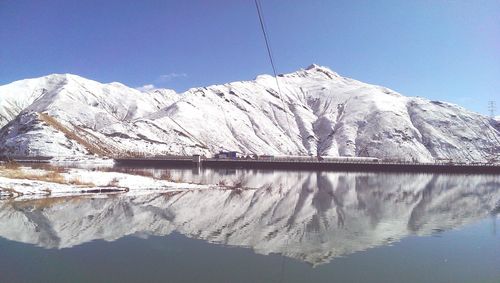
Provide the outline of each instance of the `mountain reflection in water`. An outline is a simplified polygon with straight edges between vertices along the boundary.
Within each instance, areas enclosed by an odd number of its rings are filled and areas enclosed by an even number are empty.
[[[252,189],[238,190],[222,190],[216,189],[136,196],[126,196],[116,195],[104,197],[54,198],[24,201],[0,201],[0,236],[10,240],[32,244],[51,249],[68,248],[98,239],[113,241],[128,235],[144,237],[151,235],[167,235],[175,231],[192,238],[201,239],[212,243],[248,247],[260,254],[276,253],[316,265],[328,262],[334,258],[377,246],[386,245],[410,235],[426,235],[455,228],[481,219],[493,213],[498,213],[500,201],[500,177],[485,175],[380,174],[356,173],[249,171],[235,171],[228,175],[209,171],[187,176],[185,171],[172,172],[175,178],[200,182],[218,182],[222,178],[235,180]]]

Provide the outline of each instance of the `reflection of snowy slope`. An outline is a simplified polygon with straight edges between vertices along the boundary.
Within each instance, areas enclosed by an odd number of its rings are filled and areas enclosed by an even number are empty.
[[[266,75],[259,76],[254,80],[191,89],[180,95],[168,90],[141,92],[118,83],[102,84],[72,75],[53,75],[41,78],[20,81],[0,87],[0,126],[12,121],[0,131],[0,153],[21,154],[63,155],[96,153],[78,139],[65,134],[35,117],[31,112],[48,113],[78,137],[102,145],[104,153],[131,152],[184,154],[201,153],[210,154],[225,148],[247,153],[347,156],[371,156],[426,161],[438,158],[445,159],[487,161],[500,145],[500,134],[493,120],[451,104],[418,98],[405,97],[389,89],[342,77],[325,67],[313,65],[306,69],[279,76],[283,97],[281,101],[274,77]]]
[[[291,173],[269,174],[277,179],[274,186],[240,192],[228,190],[211,190],[189,191],[165,195],[101,198],[94,199],[82,198],[67,200],[50,199],[27,202],[0,202],[0,235],[8,239],[34,244],[49,248],[61,248],[70,247],[97,239],[112,241],[127,235],[166,235],[175,230],[187,236],[223,244],[249,247],[262,254],[278,253],[314,264],[324,263],[336,257],[399,240],[411,234],[425,235],[437,230],[450,229],[483,218],[500,204],[500,180],[498,176],[468,176],[308,173]],[[279,185],[282,180],[287,180],[287,184]]]

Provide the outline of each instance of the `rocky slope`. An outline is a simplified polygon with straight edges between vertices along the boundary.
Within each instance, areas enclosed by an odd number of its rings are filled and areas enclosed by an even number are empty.
[[[278,76],[282,97],[280,97],[274,76],[262,75],[253,80],[191,89],[181,94],[168,90],[141,92],[118,83],[103,84],[72,75],[53,75],[36,79],[19,81],[0,87],[0,127],[0,154],[60,156],[91,154],[107,155],[122,154],[189,154],[198,153],[210,155],[221,150],[234,150],[245,153],[284,155],[367,156],[391,159],[430,161],[441,159],[463,161],[487,161],[498,157],[500,150],[500,132],[494,120],[452,104],[419,98],[403,96],[389,89],[342,77],[325,67],[313,65],[304,70]]]

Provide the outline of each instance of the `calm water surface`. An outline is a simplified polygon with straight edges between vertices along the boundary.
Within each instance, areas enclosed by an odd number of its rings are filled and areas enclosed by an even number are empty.
[[[0,201],[0,282],[496,282],[500,282],[500,217],[500,176],[473,175],[391,174],[245,170],[139,169],[126,170],[181,181],[212,184],[221,183],[228,185],[241,184],[245,190],[223,190],[185,191],[173,193],[135,196],[116,195],[112,196]]]

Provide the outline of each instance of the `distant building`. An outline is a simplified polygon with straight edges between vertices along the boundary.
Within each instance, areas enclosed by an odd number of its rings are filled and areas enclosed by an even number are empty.
[[[220,159],[236,159],[241,156],[240,155],[238,152],[234,151],[220,151],[219,153],[215,155],[215,158]]]

